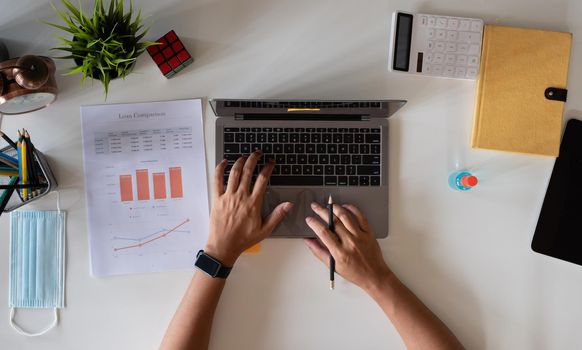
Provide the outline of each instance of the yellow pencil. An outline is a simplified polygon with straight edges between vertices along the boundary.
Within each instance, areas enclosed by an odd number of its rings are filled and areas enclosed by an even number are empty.
[[[27,147],[26,142],[22,141],[21,143],[21,147],[22,169],[22,184],[26,185],[27,183],[28,185],[28,166],[27,151]],[[22,192],[24,200],[27,200],[28,196],[28,189],[24,188]]]

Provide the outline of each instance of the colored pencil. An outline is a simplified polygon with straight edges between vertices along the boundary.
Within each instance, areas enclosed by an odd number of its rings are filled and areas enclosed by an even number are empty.
[[[25,130],[24,135],[24,139],[26,143],[27,147],[27,154],[29,174],[29,178],[31,183],[33,184],[37,184],[38,180],[36,168],[36,164],[34,156],[34,151],[30,138],[30,136],[27,130]]]
[[[2,195],[0,203],[0,215],[2,214],[10,199],[15,190],[14,188],[7,188]],[[13,186],[17,184],[19,180],[19,177],[12,177],[8,184]]]
[[[15,176],[19,176],[19,174],[17,170],[16,169],[13,169],[9,170],[0,170],[0,176],[8,176],[10,177]]]
[[[45,184],[32,185],[34,184],[21,184],[13,185],[7,184],[9,185],[0,185],[0,189],[10,189],[10,188],[14,189],[18,189],[37,188],[45,188],[49,186]]]
[[[15,149],[17,149],[17,147],[16,143],[12,140],[6,135],[1,131],[0,132],[0,136],[11,146]]]
[[[0,152],[0,162],[4,163],[8,165],[16,165],[18,164],[18,160],[16,158],[9,156],[4,153]]]
[[[24,185],[28,184],[28,177],[29,179],[28,172],[29,169],[28,164],[28,157],[27,144],[23,136],[23,140],[21,143],[21,151],[22,163],[21,161],[22,169],[22,174],[21,181]],[[29,193],[28,188],[23,188],[22,193],[23,196],[25,200],[28,199],[28,195]]]

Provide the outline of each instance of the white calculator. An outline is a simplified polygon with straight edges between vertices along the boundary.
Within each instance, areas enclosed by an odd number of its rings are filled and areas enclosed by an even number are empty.
[[[483,31],[483,19],[457,17],[423,14],[413,14],[398,11],[393,14],[391,38],[389,56],[389,70],[431,76],[475,80],[479,71]]]

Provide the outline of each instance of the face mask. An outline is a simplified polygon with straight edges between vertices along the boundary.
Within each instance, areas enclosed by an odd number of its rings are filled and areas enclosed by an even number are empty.
[[[61,212],[59,207],[59,211],[19,211],[11,212],[10,219],[11,225],[10,250],[9,291],[10,323],[15,330],[22,335],[35,336],[44,334],[56,325],[58,321],[58,308],[64,307],[65,273],[65,213]],[[14,322],[15,308],[54,308],[54,320],[46,329],[33,333],[24,330]]]

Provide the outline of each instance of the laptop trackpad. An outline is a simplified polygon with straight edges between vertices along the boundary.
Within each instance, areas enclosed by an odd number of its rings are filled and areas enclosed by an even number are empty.
[[[324,206],[327,203],[330,192],[324,188],[305,188],[301,189],[295,188],[268,188],[263,205],[263,216],[265,217],[279,204],[286,201],[293,203],[293,210],[287,214],[284,220],[271,236],[288,237],[311,237],[315,236],[309,227],[305,224],[305,217],[310,216],[316,216],[311,207],[311,202],[317,202]]]

